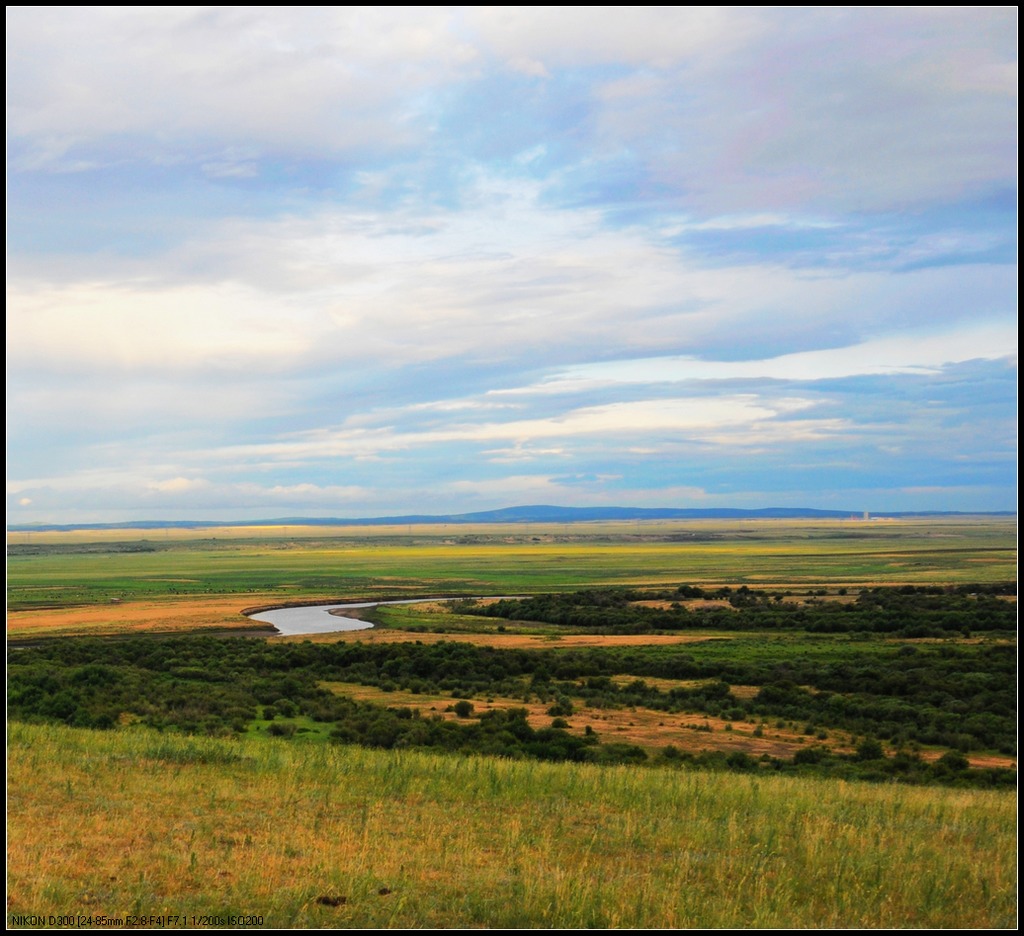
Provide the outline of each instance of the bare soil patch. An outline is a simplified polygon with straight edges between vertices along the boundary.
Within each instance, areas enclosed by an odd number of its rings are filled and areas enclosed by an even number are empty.
[[[731,639],[731,635],[705,634],[665,635],[568,635],[564,636],[509,634],[435,633],[402,631],[391,629],[373,629],[351,632],[335,632],[315,635],[277,636],[270,639],[289,642],[311,641],[315,643],[350,642],[356,641],[389,643],[406,642],[434,643],[441,642],[459,642],[498,648],[525,649],[670,645],[702,642],[712,639]]]

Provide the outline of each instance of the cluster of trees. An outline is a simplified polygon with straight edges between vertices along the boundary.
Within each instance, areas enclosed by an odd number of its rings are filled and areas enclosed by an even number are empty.
[[[862,589],[853,601],[825,601],[825,589],[796,601],[787,601],[788,592],[755,590],[746,586],[708,590],[685,584],[673,591],[643,592],[625,588],[589,589],[571,593],[542,595],[524,599],[506,599],[492,604],[465,608],[466,613],[512,620],[549,623],[609,633],[642,633],[699,629],[739,631],[760,630],[798,630],[811,633],[883,633],[911,639],[994,632],[1016,632],[1016,605],[1000,596],[1017,593],[1014,582],[999,585],[878,587]],[[696,599],[727,601],[730,607],[686,607],[683,602]],[[650,598],[670,602],[668,608],[656,608],[636,603]],[[846,596],[847,589],[838,589],[840,596]]]

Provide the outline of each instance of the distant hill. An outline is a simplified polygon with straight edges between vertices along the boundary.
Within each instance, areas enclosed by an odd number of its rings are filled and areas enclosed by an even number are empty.
[[[517,523],[572,523],[576,522],[709,519],[838,519],[863,516],[863,510],[827,510],[811,508],[701,508],[567,507],[544,505],[530,505],[461,514],[433,515],[421,514],[364,518],[313,517],[292,517],[262,520],[228,521],[138,521],[118,523],[80,524],[22,524],[9,526],[8,530],[14,532],[131,529],[199,528],[261,526],[344,526]],[[871,518],[893,518],[959,516],[1015,516],[1014,512],[915,511],[911,512],[871,512]]]

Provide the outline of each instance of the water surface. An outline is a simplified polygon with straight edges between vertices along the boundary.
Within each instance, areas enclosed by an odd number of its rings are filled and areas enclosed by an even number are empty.
[[[373,623],[355,618],[342,616],[328,612],[371,608],[380,605],[409,604],[422,603],[430,599],[419,598],[413,599],[290,607],[258,612],[247,616],[253,620],[272,624],[281,634],[290,636],[361,630],[373,628]]]

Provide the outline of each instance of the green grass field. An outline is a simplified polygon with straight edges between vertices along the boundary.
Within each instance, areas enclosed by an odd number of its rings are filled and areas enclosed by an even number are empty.
[[[151,598],[233,594],[279,595],[283,600],[327,596],[381,596],[411,594],[503,594],[566,590],[594,584],[835,584],[992,582],[1016,579],[1016,518],[985,518],[976,520],[710,522],[533,526],[497,531],[489,527],[456,527],[412,534],[404,530],[336,531],[332,538],[309,528],[263,529],[258,537],[231,530],[233,535],[154,531],[147,536],[125,530],[121,539],[88,531],[60,534],[11,534],[8,538],[8,607],[12,610]]]
[[[89,916],[117,921],[169,915],[227,925],[231,916],[259,915],[265,927],[585,927],[1014,928],[1016,921],[1015,795],[1009,794],[660,770],[545,764],[252,740],[197,739],[135,730],[103,732],[15,724],[9,727],[8,924],[17,915]]]

